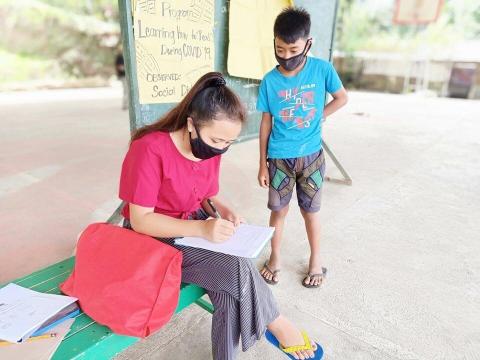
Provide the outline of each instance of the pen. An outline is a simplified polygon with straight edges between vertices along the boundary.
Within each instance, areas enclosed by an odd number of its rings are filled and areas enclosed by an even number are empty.
[[[217,219],[221,219],[221,217],[218,211],[214,205],[212,201],[213,200],[207,199],[207,201],[209,205],[214,213],[214,214]]]
[[[30,342],[32,341],[44,339],[56,337],[57,335],[57,333],[49,333],[51,334],[46,334],[38,336],[28,338],[23,342]],[[0,347],[13,344],[13,343],[5,341],[0,341]]]

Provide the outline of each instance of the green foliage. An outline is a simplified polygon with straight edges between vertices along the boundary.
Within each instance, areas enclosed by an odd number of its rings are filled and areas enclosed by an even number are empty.
[[[59,76],[60,72],[53,61],[26,55],[11,53],[3,49],[0,49],[0,66],[1,70],[0,75],[0,83],[14,82],[31,80],[34,74],[44,74],[48,72],[54,77]]]
[[[446,0],[439,18],[437,22],[427,25],[397,25],[393,23],[394,0],[340,0],[336,48],[348,54],[357,51],[409,52],[420,47],[426,47],[433,51],[440,51],[447,46],[463,40],[476,39],[480,36],[480,1],[466,1]]]
[[[58,7],[76,14],[93,15],[99,18],[103,19],[108,20],[108,17],[105,17],[105,10],[107,13],[109,9],[115,8],[119,5],[116,0],[44,0],[43,2],[52,6]]]
[[[17,0],[13,1],[0,0],[0,22],[2,26],[2,35],[0,39],[0,54],[2,63],[8,62],[10,66],[0,68],[0,82],[45,78],[63,78],[97,76],[108,77],[113,74],[113,59],[120,32],[118,21],[118,11],[116,1],[112,0],[43,0]]]

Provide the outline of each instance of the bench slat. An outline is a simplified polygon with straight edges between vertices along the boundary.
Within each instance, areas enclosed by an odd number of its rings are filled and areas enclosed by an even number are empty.
[[[55,353],[52,359],[56,360],[73,359],[109,359],[126,348],[139,340],[138,338],[113,334],[108,328],[94,322],[77,332],[72,336],[68,336],[64,339]]]
[[[139,340],[138,338],[114,334],[107,327],[97,323],[84,313],[80,313],[76,317],[71,329],[53,356],[52,360],[79,359],[93,359],[97,360],[110,359]],[[74,266],[74,257],[72,257],[14,281],[13,282],[17,284],[37,291],[55,294],[61,294],[58,287],[70,274]],[[200,298],[206,293],[205,289],[199,287],[193,284],[188,284],[182,283],[179,300],[175,313],[179,313],[194,302],[209,312],[213,312],[213,306]]]
[[[74,265],[74,256],[63,261],[57,263],[19,279],[14,280],[13,282],[24,287],[30,288],[30,287],[39,283],[45,280],[53,277],[63,272],[72,270]]]
[[[57,350],[52,360],[75,359],[109,359],[127,348],[139,340],[138,338],[114,334],[106,327],[94,322],[83,313],[75,322],[70,332]],[[175,313],[179,312],[199,299],[205,293],[204,289],[192,284],[182,284],[182,288],[178,304]]]
[[[95,321],[89,317],[89,316],[82,312],[80,314],[75,317],[75,321],[72,326],[69,332],[66,336],[66,338],[73,336],[78,332],[81,331],[89,326],[90,326],[95,323]]]
[[[71,272],[72,271],[68,271],[58,274],[57,276],[53,276],[49,279],[45,279],[45,280],[40,282],[37,284],[30,286],[30,289],[36,291],[52,294],[62,294],[59,288],[59,285],[65,281],[69,276]]]

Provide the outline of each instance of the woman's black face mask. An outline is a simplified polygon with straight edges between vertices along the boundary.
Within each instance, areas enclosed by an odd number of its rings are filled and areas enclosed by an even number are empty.
[[[275,57],[277,61],[284,69],[288,71],[292,71],[302,64],[303,61],[311,47],[311,43],[312,45],[311,39],[308,39],[305,45],[305,47],[303,51],[299,54],[286,59],[278,56],[275,47],[275,39],[274,42],[274,47]]]
[[[226,152],[229,148],[229,146],[222,149],[218,149],[209,145],[202,140],[198,127],[194,125],[198,138],[192,139],[191,132],[189,132],[190,138],[190,142],[193,154],[196,158],[204,160],[220,155]]]

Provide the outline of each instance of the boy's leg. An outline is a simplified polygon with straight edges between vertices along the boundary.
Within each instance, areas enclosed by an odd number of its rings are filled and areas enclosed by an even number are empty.
[[[320,231],[321,233],[320,217],[318,212],[307,212],[302,209],[301,212],[304,219],[306,230],[311,252],[310,257],[308,274],[322,274],[322,268],[320,256]],[[322,276],[313,276],[311,277],[307,275],[303,282],[307,285],[313,285],[317,286],[322,284],[323,278]]]
[[[270,221],[270,225],[276,229],[271,242],[271,254],[269,260],[265,265],[261,271],[261,275],[268,283],[273,284],[278,282],[277,272],[280,267],[280,246],[285,218],[288,212],[288,205],[292,196],[294,185],[295,187],[295,159],[269,159],[269,169],[270,183],[268,203],[268,207],[271,211]]]
[[[281,240],[283,232],[283,228],[286,216],[288,212],[289,206],[287,205],[282,209],[278,211],[271,211],[269,226],[275,227],[275,231],[271,241],[271,252],[270,257],[266,265],[261,272],[262,276],[269,281],[278,282],[278,275],[274,272],[280,268],[280,250]]]
[[[319,213],[321,202],[321,192],[325,170],[325,158],[322,150],[313,154],[301,158],[301,168],[297,168],[297,195],[298,201],[305,224],[306,230],[311,252],[308,273],[314,276],[308,276],[304,279],[304,285],[319,286],[323,280],[323,270],[320,259],[320,234],[321,230]]]

